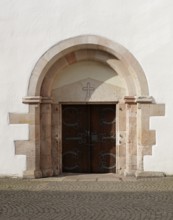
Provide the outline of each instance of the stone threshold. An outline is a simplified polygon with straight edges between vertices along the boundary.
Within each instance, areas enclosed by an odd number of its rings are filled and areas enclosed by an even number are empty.
[[[74,173],[64,173],[59,176],[55,177],[41,178],[40,180],[44,181],[48,181],[67,182],[71,182],[69,181],[75,182],[92,181],[99,182],[103,181],[108,182],[114,181],[112,182],[130,181],[135,181],[139,179],[152,178],[161,178],[166,177],[165,173],[161,172],[152,172],[145,171],[141,172],[136,172],[135,175],[131,176],[127,176],[111,173],[98,174]]]
[[[131,175],[123,175],[112,173],[104,173],[100,174],[94,173],[63,173],[60,175],[55,177],[37,178],[28,178],[31,180],[50,181],[58,181],[56,182],[70,181],[74,182],[74,181],[78,182],[89,181],[101,182],[102,181],[113,181],[117,182],[126,181],[135,181],[141,179],[154,178],[173,177],[173,175],[167,175],[163,172],[155,172],[145,171],[141,172],[137,171],[135,174]],[[0,175],[0,179],[27,179],[21,177],[15,176]]]
[[[135,181],[136,179],[136,177],[126,177],[121,175],[110,173],[99,174],[95,174],[77,173],[64,173],[59,176],[55,177],[42,178],[39,180],[45,181],[49,181],[66,182],[71,182],[69,181],[76,182],[91,181],[95,182],[99,182],[103,181],[108,182],[109,180],[109,182],[113,181],[113,182],[130,181]]]

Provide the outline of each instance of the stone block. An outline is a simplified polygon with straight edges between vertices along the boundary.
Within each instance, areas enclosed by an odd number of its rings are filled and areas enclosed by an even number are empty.
[[[25,114],[19,113],[9,113],[9,123],[12,124],[32,124],[34,123],[33,116],[32,118],[29,114],[25,113],[27,114],[23,113]]]
[[[69,53],[71,54],[67,54],[65,57],[68,63],[71,64],[75,63],[76,61],[75,53]]]
[[[135,174],[135,175],[137,179],[146,178],[152,178],[165,177],[166,176],[164,172],[155,172],[145,171],[141,172],[137,171]]]

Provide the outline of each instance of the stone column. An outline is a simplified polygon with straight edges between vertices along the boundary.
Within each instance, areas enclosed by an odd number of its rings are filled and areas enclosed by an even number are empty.
[[[135,175],[136,167],[137,144],[137,119],[136,121],[137,113],[136,97],[132,96],[127,96],[123,99],[125,100],[126,108],[126,169],[124,173],[127,176]]]
[[[143,171],[143,153],[144,147],[142,141],[143,125],[143,119],[144,119],[142,110],[140,105],[138,103],[138,109],[137,124],[137,143],[138,141],[137,146],[138,144],[137,151],[137,171]]]
[[[41,119],[41,135],[40,152],[41,150],[40,157],[40,167],[42,172],[42,176],[45,177],[53,176],[52,161],[52,155],[51,136],[51,130],[52,104],[52,100],[48,97],[42,97],[40,117]]]
[[[52,162],[53,174],[54,176],[58,176],[61,173],[62,169],[61,161],[62,159],[62,153],[61,136],[61,124],[60,113],[61,107],[60,109],[60,104],[53,104],[52,107]]]
[[[121,174],[123,174],[126,167],[126,131],[126,107],[124,103],[118,103],[116,106],[116,173]]]

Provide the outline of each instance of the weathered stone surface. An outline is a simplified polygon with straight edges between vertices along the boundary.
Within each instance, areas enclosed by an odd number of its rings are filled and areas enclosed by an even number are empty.
[[[125,175],[134,175],[136,171],[143,171],[143,159],[144,155],[150,155],[152,151],[152,145],[156,143],[156,132],[150,129],[150,116],[160,116],[164,115],[165,105],[152,103],[153,98],[149,96],[147,81],[144,73],[135,59],[125,48],[106,39],[95,36],[81,36],[79,37],[70,39],[54,46],[41,57],[33,71],[30,80],[28,91],[28,96],[23,99],[24,104],[29,104],[29,114],[18,114],[12,113],[9,115],[10,123],[29,123],[29,141],[16,141],[16,154],[25,154],[27,159],[27,168],[26,173],[33,173],[29,176],[34,176],[36,171],[41,169],[43,177],[57,175],[62,172],[62,145],[61,134],[62,130],[61,111],[61,103],[97,104],[110,103],[117,104],[116,124],[117,140],[116,169],[118,173],[125,173]],[[87,73],[80,79],[82,72],[74,80],[71,75],[63,82],[59,74],[67,68],[71,68],[73,64],[80,61],[80,54],[83,54],[81,59],[96,61],[101,63],[103,70],[106,64],[106,73],[100,75],[100,71],[94,76],[97,78],[99,74],[100,80],[96,79],[93,76],[89,77]],[[56,80],[61,83],[55,85]],[[54,105],[57,105],[58,111]]]
[[[144,178],[154,178],[155,177],[156,178],[161,177],[165,177],[166,175],[162,172],[156,172],[142,171],[144,172],[137,171],[135,174],[135,175],[137,179]]]

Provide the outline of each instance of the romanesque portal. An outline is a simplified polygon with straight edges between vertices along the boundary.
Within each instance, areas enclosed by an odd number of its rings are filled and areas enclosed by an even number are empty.
[[[29,105],[29,112],[25,114],[10,113],[10,123],[28,123],[29,127],[29,135],[28,140],[21,141],[15,141],[15,154],[26,155],[26,171],[24,171],[24,177],[33,177],[37,178],[42,177],[57,176],[64,171],[69,172],[114,172],[120,174],[133,175],[137,172],[144,172],[143,162],[144,156],[152,154],[152,145],[156,144],[155,135],[155,131],[149,129],[149,122],[150,116],[159,116],[164,115],[164,105],[155,103],[153,98],[149,96],[147,80],[143,71],[139,64],[130,52],[120,45],[102,37],[86,35],[73,38],[61,42],[51,48],[40,58],[31,74],[27,96],[23,98],[23,103]]]

